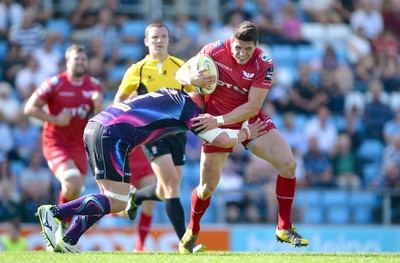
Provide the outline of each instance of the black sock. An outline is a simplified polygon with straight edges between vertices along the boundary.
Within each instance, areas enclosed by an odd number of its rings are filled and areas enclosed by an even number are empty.
[[[135,204],[140,205],[141,205],[143,201],[147,200],[162,201],[157,195],[156,192],[156,184],[155,184],[142,188],[143,189],[138,189],[136,193],[135,194],[134,200]]]
[[[180,240],[181,240],[186,230],[185,223],[184,212],[183,207],[180,201],[180,198],[173,198],[169,199],[165,200],[166,211],[170,221],[179,239]]]

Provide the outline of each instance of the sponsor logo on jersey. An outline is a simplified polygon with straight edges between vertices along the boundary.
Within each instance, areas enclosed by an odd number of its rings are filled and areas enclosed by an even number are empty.
[[[93,95],[94,91],[90,91],[82,90],[82,93],[83,97],[88,98],[89,98]]]
[[[214,61],[217,65],[218,67],[222,67],[223,68],[230,71],[233,71],[232,68],[228,67],[227,65],[223,64],[220,62],[214,60]]]
[[[63,108],[63,112],[65,112],[71,114],[71,116],[78,116],[82,119],[85,119],[90,111],[91,109],[89,105],[85,104],[81,104],[79,107],[69,108],[67,107]]]
[[[61,91],[57,94],[60,96],[67,97],[73,97],[75,96],[75,92],[69,91]]]
[[[58,76],[54,76],[52,77],[51,77],[50,81],[51,85],[55,85],[59,83],[60,79],[59,80]]]
[[[243,70],[242,74],[243,72],[243,78],[249,80],[251,80],[255,75],[255,73],[249,73]]]
[[[225,87],[229,89],[232,89],[242,94],[246,94],[250,91],[247,89],[238,87],[234,85],[227,83],[224,82],[220,80],[219,81],[218,85]]]
[[[211,44],[212,47],[220,47],[224,46],[224,44],[223,40],[218,40],[220,41],[216,41]]]
[[[93,77],[90,77],[90,81],[95,84],[97,85],[101,82],[99,80]]]
[[[264,52],[262,52],[260,56],[261,59],[266,62],[272,62],[272,58],[269,56]]]
[[[273,68],[272,66],[268,68],[265,75],[264,80],[266,80],[271,81],[272,79],[273,74],[274,70],[274,66]]]

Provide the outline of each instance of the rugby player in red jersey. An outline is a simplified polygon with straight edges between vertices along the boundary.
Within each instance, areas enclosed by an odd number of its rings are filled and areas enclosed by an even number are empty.
[[[240,129],[243,122],[247,120],[252,124],[258,117],[267,124],[267,133],[253,140],[248,140],[242,143],[246,149],[273,165],[279,172],[276,183],[276,196],[278,203],[278,225],[276,231],[277,241],[290,243],[291,245],[299,247],[308,245],[308,240],[300,236],[296,231],[291,221],[291,209],[295,193],[296,181],[295,175],[296,161],[287,142],[276,128],[270,117],[263,114],[261,108],[270,89],[274,68],[273,60],[258,47],[258,30],[252,22],[244,21],[234,31],[231,39],[207,44],[199,53],[209,54],[218,66],[219,74],[218,86],[212,94],[204,96],[206,113],[194,119],[199,122],[195,125],[199,129],[212,129],[218,127]],[[192,253],[193,247],[200,231],[200,221],[210,203],[210,199],[218,184],[222,169],[232,148],[219,148],[204,142],[202,149],[200,183],[194,190],[192,194],[192,205],[189,225],[184,236],[181,240],[179,246],[180,253]],[[179,69],[176,75],[181,84],[204,87],[215,82],[217,77],[211,75],[206,75],[199,72],[191,74],[191,65],[195,59],[192,58]]]
[[[96,114],[102,110],[103,104],[102,87],[100,83],[97,79],[86,74],[88,67],[88,59],[85,47],[80,45],[72,45],[67,50],[65,54],[66,64],[66,71],[51,77],[44,81],[33,93],[27,102],[24,111],[28,115],[44,121],[42,136],[42,143],[43,153],[49,167],[58,180],[61,184],[61,190],[59,196],[59,203],[62,204],[75,199],[79,197],[84,186],[87,169],[87,163],[86,154],[83,141],[83,132],[86,125],[91,114]],[[72,220],[69,218],[63,220],[59,235],[62,236],[67,224]],[[46,104],[47,110],[43,109]]]

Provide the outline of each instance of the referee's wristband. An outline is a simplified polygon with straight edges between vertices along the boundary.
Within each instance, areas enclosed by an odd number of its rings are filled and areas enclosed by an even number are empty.
[[[224,123],[225,123],[222,115],[218,116],[217,116],[216,120],[217,119],[218,126],[224,125]]]

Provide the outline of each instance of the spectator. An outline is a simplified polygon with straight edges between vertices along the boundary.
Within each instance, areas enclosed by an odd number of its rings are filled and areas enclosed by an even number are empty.
[[[12,88],[10,84],[6,82],[0,82],[0,103],[1,107],[0,110],[0,114],[2,114],[5,122],[11,125],[15,123],[17,121],[18,115],[20,112],[19,104],[20,104],[16,97],[13,96],[12,92],[13,92]]]
[[[111,10],[102,8],[98,15],[98,22],[90,28],[89,33],[89,41],[91,49],[95,56],[102,60],[103,63],[113,61],[118,63],[119,57],[119,42],[120,37],[119,32],[117,27],[114,23],[114,14]]]
[[[358,0],[356,10],[352,14],[350,18],[350,24],[353,30],[355,30],[360,27],[363,28],[366,37],[371,41],[377,37],[383,31],[384,27],[382,14],[377,10],[376,10],[372,1],[368,0]]]
[[[0,39],[4,39],[7,38],[10,28],[16,26],[20,25],[22,23],[24,10],[21,4],[13,0],[4,0],[0,2]]]
[[[43,46],[41,48],[37,49],[33,52],[33,56],[37,61],[39,64],[40,71],[47,77],[49,77],[55,74],[59,73],[58,65],[62,62],[63,58],[61,53],[56,49],[55,49],[53,36],[49,35],[46,35],[43,42]]]
[[[244,21],[244,17],[242,13],[240,12],[232,12],[227,19],[222,27],[216,30],[216,36],[218,36],[218,39],[227,39],[231,38],[235,28],[242,22]]]
[[[173,21],[173,25],[171,29],[170,48],[172,53],[176,56],[181,58],[185,60],[186,59],[193,55],[192,46],[196,44],[195,40],[189,31],[188,27],[189,21],[188,15],[180,14],[174,17]]]
[[[231,223],[237,223],[242,220],[241,211],[244,208],[245,194],[243,191],[244,181],[243,177],[235,171],[235,168],[233,164],[235,160],[228,158],[227,165],[223,168],[218,189],[221,194],[222,194],[223,202],[225,205],[227,210],[226,215],[226,222]]]
[[[334,0],[332,4],[331,3],[331,8],[333,8],[337,14],[341,17],[341,19],[344,23],[349,24],[351,15],[354,12],[356,3],[359,0]]]
[[[383,190],[400,190],[400,134],[397,134],[391,143],[385,147],[382,160],[382,165],[383,177],[380,184]],[[392,222],[396,223],[400,222],[400,196],[391,196],[391,211],[393,211],[392,218]]]
[[[393,118],[393,113],[390,107],[386,103],[384,99],[384,95],[382,83],[378,80],[373,80],[368,83],[368,95],[370,96],[370,100],[366,104],[363,116],[365,127],[366,133],[366,137],[370,138],[377,139],[383,142],[383,127],[386,122]]]
[[[384,140],[385,144],[390,145],[388,144],[393,144],[394,140],[399,133],[400,135],[400,107],[395,111],[394,116],[394,117],[386,122],[383,127],[383,132]]]
[[[213,22],[210,18],[202,16],[198,18],[198,20],[199,30],[197,39],[196,44],[197,45],[196,50],[200,49],[205,45],[218,39],[220,39],[220,37],[217,33],[217,29]]]
[[[282,36],[286,41],[287,43],[292,44],[309,44],[309,42],[303,38],[302,34],[301,29],[303,22],[297,14],[294,3],[288,3],[282,7],[280,17],[280,23],[282,31]]]
[[[39,66],[38,60],[30,55],[26,61],[26,66],[19,71],[18,72],[15,79],[15,86],[18,93],[21,101],[24,101],[29,98],[33,91],[37,87],[48,77],[46,72],[42,70]]]
[[[33,9],[25,9],[22,24],[13,26],[10,31],[9,38],[10,42],[16,43],[21,46],[22,51],[26,54],[30,54],[36,49],[40,48],[43,43],[43,40],[45,36],[45,31],[44,27],[40,24],[36,22],[36,15]]]
[[[254,155],[249,155],[249,161],[245,170],[244,175],[247,190],[246,193],[246,203],[245,216],[246,222],[248,221],[252,223],[260,223],[263,219],[264,215],[267,223],[274,223],[277,219],[277,203],[275,195],[276,181],[278,174],[277,170],[270,164],[264,160]],[[264,214],[260,210],[265,210]]]
[[[44,159],[42,154],[40,150],[36,150],[38,151],[33,152],[30,158],[28,167],[21,171],[21,180],[22,196],[21,201],[22,217],[22,221],[28,223],[36,223],[37,219],[34,215],[40,205],[55,202],[52,198],[52,184],[51,179],[52,177],[49,169],[44,167]]]
[[[20,219],[13,219],[8,222],[7,227],[7,234],[1,237],[0,242],[0,251],[27,251],[28,249],[28,242],[26,238],[21,233],[21,226],[19,220]]]
[[[14,84],[17,73],[25,66],[26,60],[26,55],[22,50],[18,44],[10,42],[8,42],[8,50],[7,55],[3,61],[0,60],[0,64],[2,68],[3,76],[5,81],[11,84]]]
[[[308,151],[304,156],[304,165],[306,173],[305,178],[306,178],[307,186],[312,188],[317,187],[330,187],[334,186],[334,177],[332,164],[327,154],[321,150],[318,144],[318,137],[312,136],[308,138],[308,143],[309,147]]]
[[[400,0],[390,0],[385,2],[389,3],[388,4],[386,8],[383,11],[384,28],[393,32],[396,36],[398,39],[400,36]]]
[[[326,104],[329,99],[325,93],[318,89],[318,87],[312,82],[311,75],[310,65],[306,64],[299,65],[299,80],[293,85],[292,90],[290,96],[292,104],[291,109],[292,111],[308,115],[314,114],[319,107]]]
[[[358,171],[357,170],[357,159],[352,147],[352,144],[350,134],[343,133],[339,135],[333,160],[333,165],[336,182],[337,186],[342,189],[346,189],[355,190],[360,189],[362,185],[362,181]]]
[[[90,36],[89,33],[89,29],[93,26],[98,22],[97,17],[98,10],[95,5],[95,1],[89,0],[82,0],[77,2],[78,3],[75,9],[71,14],[71,18],[70,19],[73,30],[73,33],[71,37],[72,41],[88,41]]]
[[[372,50],[370,41],[366,38],[364,30],[362,27],[358,27],[354,29],[352,34],[349,38],[347,42],[346,50],[349,61],[352,66],[356,65],[360,60],[363,57],[371,54]]]
[[[0,137],[2,141],[1,140],[0,147],[0,162],[7,160],[8,155],[11,150],[12,150],[14,146],[14,142],[12,134],[12,129],[10,125],[6,122],[2,112],[0,112]]]
[[[305,125],[304,130],[304,135],[307,140],[308,141],[312,139],[313,144],[316,139],[317,147],[321,152],[331,157],[334,152],[334,148],[337,141],[338,136],[338,132],[336,126],[332,124],[330,119],[331,115],[330,116],[330,111],[326,106],[322,106],[318,108],[316,116],[308,121]],[[311,145],[308,146],[311,147]]]
[[[289,145],[292,149],[296,149],[301,155],[304,154],[307,148],[307,141],[305,141],[303,136],[302,131],[295,126],[295,121],[296,115],[292,112],[285,112],[283,115],[283,127],[279,128],[280,131],[283,136],[287,141]]]
[[[324,24],[329,23],[342,23],[342,18],[332,7],[334,0],[300,0],[299,5],[302,11],[304,11],[305,19],[306,22],[315,22]]]
[[[12,152],[14,159],[20,160],[27,164],[28,164],[29,159],[35,149],[40,149],[41,145],[41,141],[40,130],[37,126],[30,125],[29,118],[20,112],[20,113],[16,119],[16,124],[13,128],[13,135],[15,144]]]
[[[20,217],[20,195],[18,189],[17,180],[15,176],[11,171],[9,161],[6,159],[0,161],[0,222]],[[1,138],[4,139],[4,137]]]

